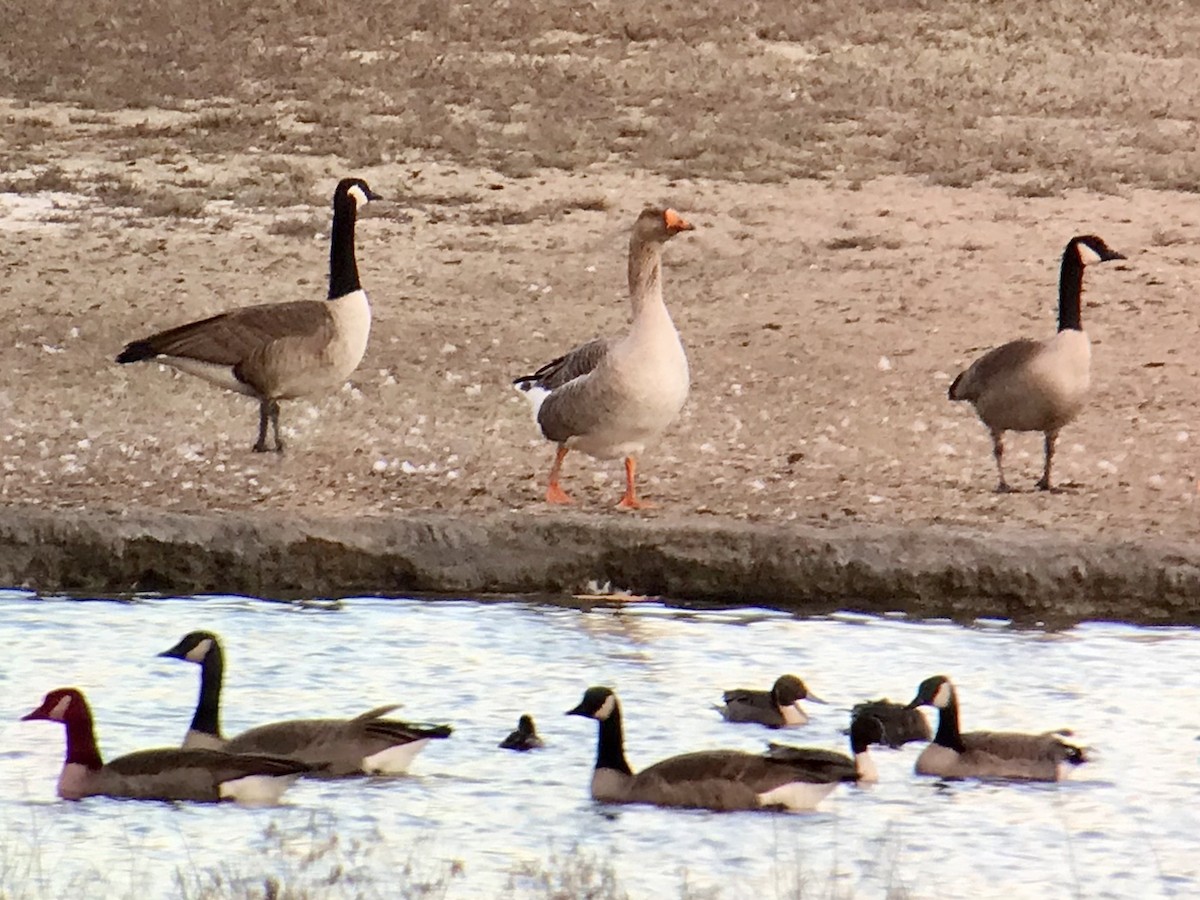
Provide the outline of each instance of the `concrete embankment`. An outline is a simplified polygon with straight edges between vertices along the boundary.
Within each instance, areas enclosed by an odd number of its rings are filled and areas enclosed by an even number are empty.
[[[812,614],[844,609],[871,612],[901,611],[917,617],[1005,617],[1021,623],[1063,624],[1087,618],[1149,623],[1200,623],[1200,546],[1154,541],[1115,542],[1064,537],[1042,531],[858,526],[822,527],[567,513],[463,515],[416,513],[391,517],[316,519],[273,514],[182,514],[9,510],[0,520],[0,584],[42,591],[109,595],[143,591],[179,594],[219,592],[272,597],[333,597],[354,594],[560,594],[584,591],[590,582],[679,601],[759,605]]]

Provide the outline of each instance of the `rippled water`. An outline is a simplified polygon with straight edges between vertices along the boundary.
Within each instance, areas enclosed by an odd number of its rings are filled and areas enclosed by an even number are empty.
[[[609,867],[631,897],[909,896],[914,897],[1194,897],[1200,890],[1200,791],[1196,674],[1200,667],[1200,631],[1090,624],[1055,633],[1015,629],[998,622],[967,628],[948,623],[851,616],[805,619],[758,609],[694,610],[647,603],[589,609],[525,602],[347,599],[331,610],[235,598],[85,602],[0,592],[0,822],[0,895],[97,897],[191,895],[217,877],[226,885],[272,873],[324,896],[315,881],[342,866],[331,895],[402,896],[398,884],[445,879],[450,897],[537,896],[534,871],[581,874],[572,859]],[[614,686],[624,704],[629,759],[635,768],[684,750],[724,747],[758,750],[772,731],[724,724],[710,708],[723,687],[764,685],[790,670],[835,706],[809,708],[814,721],[785,735],[791,743],[841,747],[846,708],[856,700],[882,695],[907,701],[923,677],[945,671],[958,683],[965,726],[1038,730],[1070,726],[1096,757],[1064,785],[943,784],[911,775],[918,747],[876,753],[882,783],[870,789],[840,789],[813,815],[729,814],[596,807],[586,795],[596,738],[594,722],[562,715],[591,683]],[[16,721],[54,687],[76,685],[89,694],[105,756],[178,742],[188,725],[198,685],[198,667],[154,656],[196,627],[214,630],[225,638],[227,663],[223,713],[226,732],[287,717],[352,714],[386,702],[403,702],[402,717],[453,723],[455,736],[426,748],[406,778],[298,784],[275,810],[135,803],[96,799],[70,804],[53,798],[64,745],[60,726]],[[517,755],[495,748],[523,711],[532,713],[550,746],[540,753]]]

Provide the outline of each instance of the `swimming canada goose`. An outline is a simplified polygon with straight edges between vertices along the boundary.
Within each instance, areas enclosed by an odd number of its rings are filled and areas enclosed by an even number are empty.
[[[757,723],[774,728],[802,725],[808,722],[808,717],[799,704],[799,700],[806,700],[824,705],[824,700],[810,693],[801,679],[791,674],[778,677],[771,690],[737,689],[726,690],[723,695],[724,705],[715,707],[727,721],[737,723]]]
[[[636,219],[629,246],[628,279],[633,321],[622,337],[594,339],[549,362],[532,374],[519,377],[513,382],[531,404],[543,435],[558,445],[546,493],[546,502],[560,505],[571,502],[559,481],[563,460],[572,448],[598,459],[625,458],[626,488],[618,506],[634,510],[650,505],[638,499],[636,488],[636,462],[646,445],[659,437],[678,415],[689,393],[689,367],[680,339],[663,300],[661,266],[662,247],[674,235],[694,228],[671,209],[647,208]]]
[[[201,666],[201,684],[196,711],[183,743],[184,747],[215,748],[237,753],[264,753],[296,759],[317,768],[312,774],[318,777],[341,777],[368,774],[398,774],[406,771],[413,758],[432,740],[448,738],[453,730],[447,725],[414,724],[382,717],[397,707],[393,705],[376,708],[350,719],[300,719],[277,722],[252,728],[228,740],[221,734],[219,705],[223,676],[223,652],[216,634],[196,630],[184,636],[177,645],[158,655],[195,663]]]
[[[355,225],[358,206],[380,198],[362,179],[346,178],[338,183],[333,198],[329,288],[327,301],[305,300],[244,307],[176,327],[129,343],[115,360],[122,364],[152,359],[225,388],[256,398],[260,404],[260,420],[255,452],[266,452],[268,421],[273,430],[275,452],[284,450],[279,431],[279,401],[335,390],[342,385],[362,360],[367,346],[371,320],[370,304],[360,284],[355,255]]]
[[[578,705],[566,713],[595,719],[599,724],[596,762],[591,785],[591,796],[598,801],[612,803],[643,803],[666,807],[700,808],[720,811],[766,809],[811,810],[841,782],[874,780],[874,768],[866,748],[878,730],[872,730],[872,720],[862,719],[851,736],[854,759],[832,751],[772,745],[766,753],[758,754],[729,750],[700,751],[668,758],[635,774],[627,762],[624,752],[620,705],[615,694],[607,687],[590,687]]]
[[[270,756],[228,753],[214,750],[165,748],[137,751],[104,763],[97,746],[91,710],[83,693],[73,687],[49,691],[41,705],[21,719],[58,721],[66,726],[66,758],[57,786],[57,796],[74,801],[91,796],[152,800],[178,800],[212,802],[227,800],[247,804],[274,804],[299,775],[310,768],[302,762]]]
[[[876,743],[896,749],[909,742],[919,741],[926,742],[932,739],[933,733],[928,721],[920,709],[893,702],[885,698],[858,703],[851,709],[851,722],[862,716],[874,717],[880,723],[881,739]]]
[[[1090,382],[1090,343],[1081,323],[1081,297],[1084,264],[1078,247],[1087,246],[1102,262],[1126,258],[1093,234],[1073,237],[1067,244],[1062,258],[1059,294],[1058,331],[1054,337],[1042,341],[1026,339],[1012,341],[987,352],[956,377],[947,392],[951,401],[970,401],[991,434],[999,476],[998,493],[1011,491],[1002,469],[1004,431],[1039,431],[1044,433],[1044,472],[1036,486],[1040,490],[1051,490],[1051,467],[1058,431],[1075,418],[1084,403]]]
[[[527,751],[544,747],[544,743],[536,731],[533,719],[530,715],[524,714],[519,717],[517,729],[512,732],[499,744],[499,748],[521,751]]]
[[[1054,732],[1035,734],[1008,732],[977,732],[960,733],[957,695],[954,686],[946,676],[934,676],[923,681],[909,707],[928,705],[939,708],[939,722],[934,741],[921,752],[915,767],[917,774],[940,776],[944,778],[996,778],[1044,781],[1058,781],[1066,777],[1069,765],[1078,765],[1088,761],[1084,749],[1064,741]]]

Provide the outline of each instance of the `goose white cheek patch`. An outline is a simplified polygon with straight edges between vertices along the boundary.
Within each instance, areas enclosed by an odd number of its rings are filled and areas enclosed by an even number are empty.
[[[606,720],[612,713],[616,703],[615,697],[610,694],[593,716],[598,720]]]
[[[353,198],[358,205],[364,205],[368,203],[369,199],[367,195],[359,185],[353,185],[347,190],[347,194]]]
[[[949,704],[951,696],[951,689],[949,684],[943,682],[939,687],[932,699],[932,705],[940,709],[945,708]]]
[[[196,663],[201,663],[207,655],[212,646],[212,640],[206,638],[197,644],[192,650],[187,653],[185,658],[189,661]]]
[[[63,696],[50,712],[50,718],[56,720],[64,720],[72,699],[68,696]]]

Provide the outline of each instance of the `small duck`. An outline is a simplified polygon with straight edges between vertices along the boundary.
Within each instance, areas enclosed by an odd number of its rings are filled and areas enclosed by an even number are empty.
[[[770,690],[746,689],[731,689],[723,693],[724,705],[715,707],[727,721],[735,723],[757,723],[773,728],[803,725],[810,720],[799,704],[800,699],[824,705],[825,701],[810,692],[802,680],[795,675],[786,674],[779,677]]]
[[[522,752],[542,748],[544,743],[541,737],[537,734],[533,718],[529,714],[524,714],[519,717],[518,726],[498,746],[503,749],[508,749]]]
[[[881,738],[877,743],[895,749],[914,741],[928,742],[932,739],[933,733],[928,721],[920,709],[912,708],[885,698],[858,703],[851,709],[851,722],[862,716],[871,716],[880,723]]]

